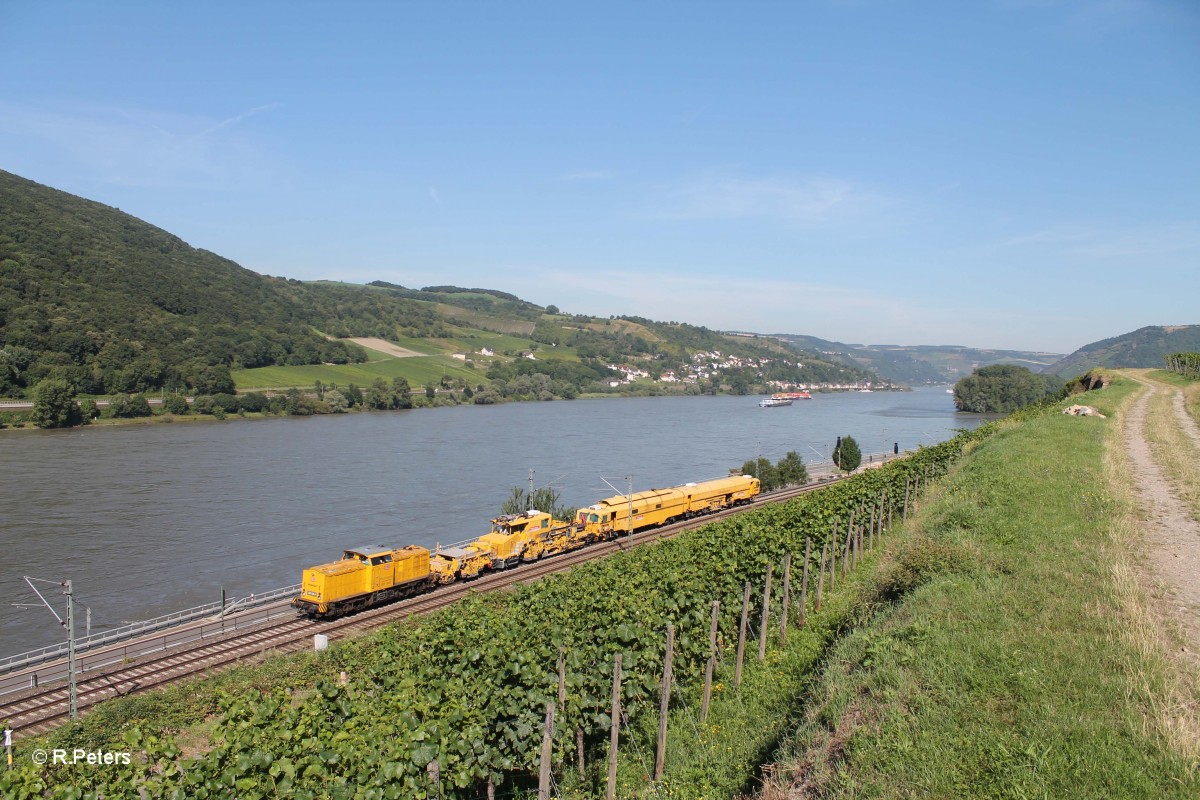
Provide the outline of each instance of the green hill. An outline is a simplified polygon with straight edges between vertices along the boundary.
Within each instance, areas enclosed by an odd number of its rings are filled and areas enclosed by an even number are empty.
[[[561,314],[495,289],[436,286],[414,289],[379,281],[366,286],[328,281],[307,282],[261,275],[118,210],[0,171],[0,396],[22,396],[45,377],[65,380],[80,393],[98,395],[180,388],[203,394],[255,387],[310,386],[317,380],[342,383],[402,377],[417,385],[451,377],[459,387],[520,378],[543,389],[552,379],[558,397],[585,391],[610,391],[614,363],[638,374],[635,384],[653,384],[665,374],[704,374],[708,383],[696,391],[750,391],[770,380],[803,382],[879,380],[860,366],[798,355],[774,340],[731,336],[684,323],[663,323],[632,317],[597,318]],[[419,357],[399,359],[346,341],[350,337],[380,338],[418,352]],[[486,349],[495,353],[469,365],[452,355],[477,354]]]
[[[1147,326],[1125,334],[1089,344],[1045,368],[1044,371],[1066,378],[1077,376],[1095,367],[1162,368],[1166,355],[1177,352],[1200,351],[1200,325],[1180,325],[1176,326]]]
[[[317,285],[260,275],[111,207],[78,198],[0,170],[0,396],[19,394],[45,377],[63,378],[86,394],[144,391],[164,387],[187,387],[199,391],[231,391],[230,368],[349,362],[366,359],[360,348],[322,335],[394,335],[397,329],[420,335],[445,329],[441,318],[421,304],[357,286]]]

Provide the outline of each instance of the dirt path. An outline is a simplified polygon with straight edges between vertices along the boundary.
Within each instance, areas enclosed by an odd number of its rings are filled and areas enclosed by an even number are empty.
[[[1139,378],[1147,388],[1134,402],[1125,422],[1124,441],[1142,517],[1142,528],[1146,544],[1147,567],[1154,586],[1153,596],[1160,599],[1163,609],[1180,628],[1189,641],[1187,649],[1194,659],[1200,659],[1200,524],[1191,518],[1187,506],[1177,495],[1168,476],[1153,458],[1145,433],[1148,405],[1152,396],[1159,391],[1173,391],[1182,398],[1179,389]],[[1195,424],[1183,411],[1181,398],[1175,407],[1181,415],[1180,424],[1191,436],[1199,437]]]
[[[425,356],[426,354],[404,348],[379,338],[353,337],[348,340],[371,350],[385,353],[400,358]]]
[[[1191,439],[1196,446],[1200,449],[1200,426],[1187,412],[1185,406],[1184,395],[1182,391],[1175,391],[1173,402],[1174,409],[1181,428]]]

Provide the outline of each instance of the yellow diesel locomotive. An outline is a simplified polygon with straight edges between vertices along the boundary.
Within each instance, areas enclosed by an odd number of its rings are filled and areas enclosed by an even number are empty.
[[[303,573],[300,593],[293,601],[294,605],[310,616],[328,619],[420,593],[431,586],[437,580],[432,574],[430,552],[427,548],[411,545],[397,549],[381,545],[369,545],[345,550],[340,560],[306,569]]]
[[[574,522],[557,521],[548,513],[535,510],[493,518],[491,531],[466,545],[429,550],[413,544],[399,549],[376,545],[347,549],[340,560],[307,569],[303,572],[301,590],[293,603],[303,614],[325,620],[424,592],[432,587],[475,578],[486,571],[505,569],[640,530],[702,515],[750,502],[762,491],[758,478],[740,475],[607,498],[580,510]]]

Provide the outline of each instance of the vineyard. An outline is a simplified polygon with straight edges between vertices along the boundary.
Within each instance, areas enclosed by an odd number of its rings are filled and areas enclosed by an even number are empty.
[[[226,696],[213,748],[195,758],[185,758],[173,739],[131,728],[115,746],[135,752],[133,765],[117,769],[83,770],[71,766],[23,767],[0,775],[0,795],[19,798],[149,796],[175,798],[455,798],[531,796],[549,780],[575,797],[613,796],[609,743],[620,739],[622,759],[631,751],[646,794],[675,780],[673,796],[698,796],[687,775],[662,774],[662,755],[655,759],[655,729],[663,715],[686,704],[688,719],[707,714],[711,695],[736,695],[744,663],[787,634],[790,604],[793,630],[824,603],[835,607],[850,568],[904,518],[930,481],[945,473],[951,462],[995,429],[989,425],[787,503],[758,509],[658,544],[617,554],[506,594],[473,595],[450,610],[390,627],[376,635],[346,681],[322,681],[303,699],[282,687],[266,695]],[[826,640],[835,638],[838,619],[826,620]],[[700,739],[690,728],[675,732],[682,739]],[[637,787],[624,786],[619,796],[633,795]]]
[[[1200,353],[1194,352],[1180,352],[1167,355],[1165,359],[1167,369],[1185,377],[1195,379],[1200,379]]]

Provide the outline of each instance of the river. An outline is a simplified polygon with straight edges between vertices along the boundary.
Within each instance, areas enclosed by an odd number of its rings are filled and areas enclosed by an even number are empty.
[[[866,453],[931,444],[980,423],[980,416],[956,413],[946,387],[922,387],[909,393],[821,393],[787,408],[761,409],[755,396],[615,398],[243,421],[6,432],[0,436],[0,657],[65,640],[65,634],[45,608],[15,609],[10,602],[38,602],[21,576],[72,581],[79,608],[91,608],[93,631],[220,599],[223,586],[231,598],[299,582],[303,567],[337,558],[344,547],[370,543],[435,545],[461,541],[483,533],[513,486],[527,486],[529,469],[535,469],[535,484],[557,487],[565,504],[581,506],[617,493],[605,481],[624,492],[630,474],[636,491],[719,476],[760,454],[775,461],[795,449],[807,463],[828,460],[837,435],[852,434]],[[52,596],[63,614],[62,594]]]

